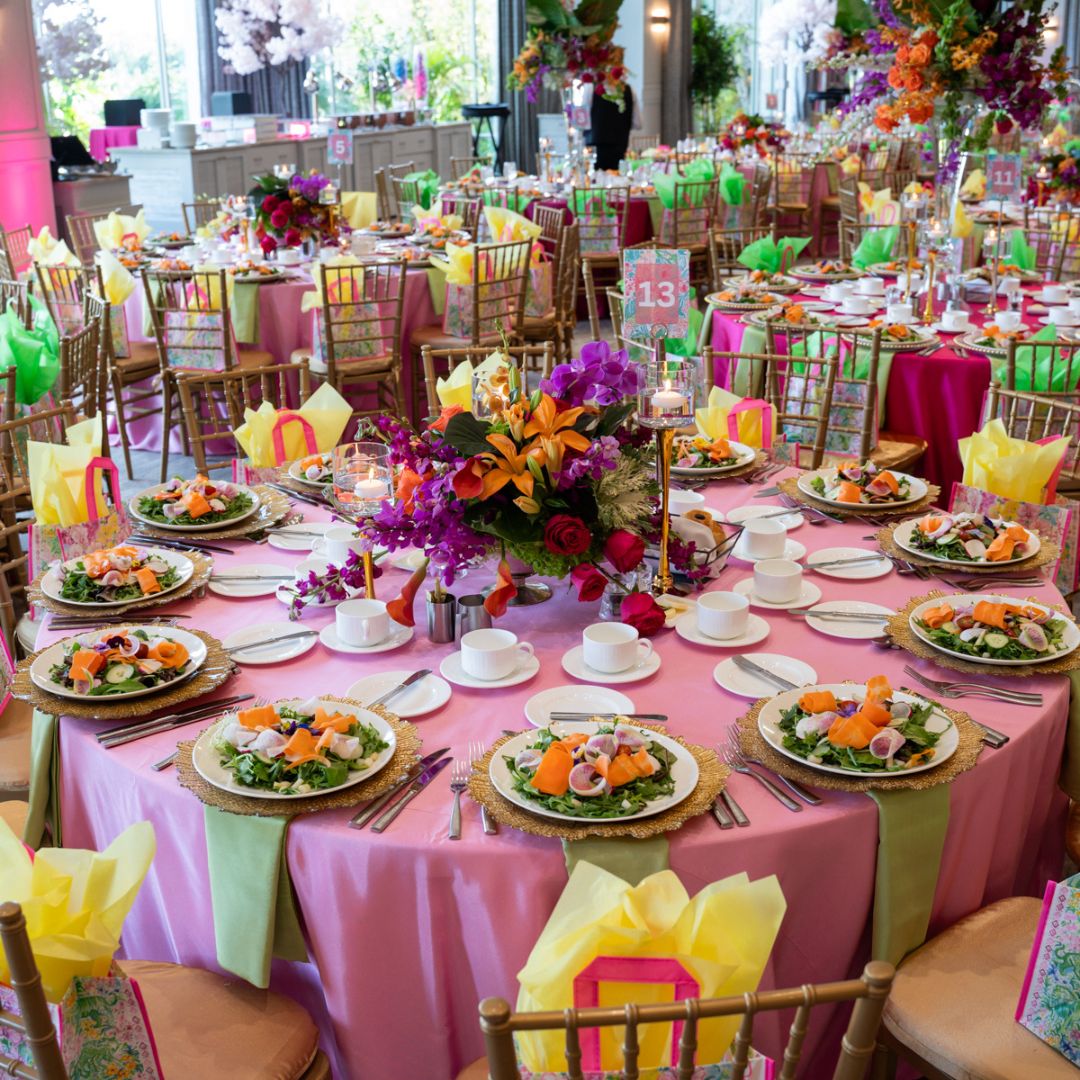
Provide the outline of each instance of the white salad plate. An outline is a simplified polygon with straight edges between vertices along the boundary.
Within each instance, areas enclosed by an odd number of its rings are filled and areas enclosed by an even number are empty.
[[[751,505],[734,508],[722,515],[727,522],[738,524],[742,524],[751,519],[775,514],[780,508],[774,505]],[[789,532],[801,526],[806,522],[802,513],[798,511],[793,512],[772,518],[781,524]],[[711,511],[716,517],[717,511]]]
[[[192,763],[197,771],[207,782],[220,789],[253,798],[285,802],[299,798],[308,798],[341,790],[370,779],[388,764],[396,750],[396,736],[390,724],[376,713],[328,699],[310,699],[316,701],[331,713],[342,711],[355,716],[359,722],[374,728],[388,746],[380,752],[367,770],[350,771],[346,782],[336,787],[300,794],[288,795],[247,786],[235,782],[232,773],[220,763],[221,753],[213,745],[219,729],[234,721],[235,713],[228,714],[200,734],[192,750]],[[287,706],[293,707],[307,703],[307,699],[293,699],[274,702],[275,707]]]
[[[533,655],[522,659],[516,669],[508,676],[498,679],[487,680],[476,678],[466,672],[461,664],[461,651],[455,651],[444,658],[440,665],[440,672],[444,678],[453,684],[469,688],[482,689],[492,689],[512,687],[527,681],[534,677],[540,669],[539,659]]]
[[[244,577],[244,581],[233,580],[217,581],[212,575],[208,582],[208,587],[211,592],[224,597],[237,598],[246,598],[273,595],[282,584],[282,575],[290,573],[289,568],[278,564],[262,563],[234,565],[220,572],[228,578]]]
[[[893,570],[893,564],[887,556],[858,547],[833,547],[816,551],[809,556],[806,566],[825,576],[848,580],[867,580],[885,576]],[[862,558],[877,554],[877,559],[851,563],[844,566],[821,568],[816,564],[840,560]]]
[[[449,701],[452,694],[451,686],[443,679],[432,672],[395,696],[384,706],[399,718],[408,719],[425,715],[434,711]],[[407,669],[395,669],[381,672],[364,677],[351,685],[344,694],[348,698],[372,703],[406,680],[414,672]]]
[[[535,727],[547,727],[551,722],[551,714],[555,712],[594,713],[608,713],[627,714],[635,711],[634,703],[628,696],[608,688],[597,686],[565,685],[546,689],[535,694],[526,701],[524,708],[525,717]]]
[[[1022,556],[1006,560],[1000,560],[992,563],[985,560],[974,561],[952,560],[934,554],[929,550],[920,548],[913,543],[913,536],[917,527],[917,520],[910,520],[899,523],[893,530],[893,539],[900,548],[927,560],[952,566],[962,569],[968,567],[1002,567],[1024,562],[1036,555],[1041,547],[1041,540],[1036,532],[1024,526],[1029,535],[1029,540],[1025,542],[1025,552]],[[1018,523],[1002,519],[1002,525],[1006,526]]]
[[[880,637],[885,633],[887,619],[896,613],[891,609],[871,602],[853,600],[838,600],[815,605],[809,612],[878,614],[882,616],[880,623],[857,619],[848,620],[829,618],[816,619],[809,613],[805,621],[811,628],[829,636],[851,640],[868,640]]]
[[[748,623],[744,633],[732,638],[716,638],[702,633],[698,627],[696,611],[688,611],[679,617],[675,624],[676,633],[683,639],[692,643],[717,648],[728,648],[745,647],[760,642],[768,636],[770,629],[768,622],[763,618],[752,613],[748,613]]]
[[[586,665],[583,655],[583,647],[579,645],[567,651],[562,658],[562,668],[571,676],[589,682],[605,684],[620,684],[640,681],[653,675],[661,667],[661,657],[655,650],[647,657],[636,662],[627,669],[617,672],[603,672]]]
[[[126,626],[112,629],[130,631],[144,630],[151,639],[164,638],[175,641],[185,647],[189,653],[188,670],[181,678],[127,693],[104,695],[87,695],[52,682],[49,675],[51,667],[62,662],[64,655],[63,645],[69,638],[57,642],[40,653],[30,666],[30,676],[35,685],[53,695],[83,702],[97,700],[105,704],[146,696],[181,684],[191,678],[205,662],[207,657],[207,647],[201,638],[179,627],[156,625],[144,625],[134,622]],[[74,639],[85,644],[100,640],[104,627],[74,636]]]
[[[305,521],[293,526],[272,529],[267,535],[267,539],[270,546],[280,550],[305,552],[313,550],[316,540],[325,535],[326,531],[332,527],[332,523]]]
[[[880,777],[886,780],[892,776],[903,777],[935,768],[947,761],[957,750],[959,742],[958,728],[947,715],[935,709],[928,720],[929,730],[940,729],[943,733],[935,748],[937,752],[932,760],[910,768],[891,773],[881,769],[845,769],[835,765],[815,764],[783,746],[784,735],[779,725],[783,712],[794,706],[802,695],[810,691],[832,691],[838,699],[865,699],[866,690],[865,686],[842,683],[806,686],[794,691],[783,692],[774,697],[761,708],[758,717],[758,729],[768,744],[780,754],[809,768],[820,772],[850,776],[854,775]],[[892,701],[921,705],[927,704],[927,699],[900,691],[892,691]]]
[[[406,571],[410,573],[415,572],[423,563],[426,557],[423,551],[418,549],[409,549],[395,555],[389,562],[391,569]]]
[[[711,467],[680,467],[672,464],[671,474],[675,476],[719,476],[748,464],[755,459],[757,451],[753,448],[735,441],[729,441],[729,446],[736,455],[736,459],[730,465]]]
[[[906,477],[909,482],[909,494],[907,498],[873,503],[862,503],[856,504],[842,502],[817,493],[811,485],[812,480],[819,475],[824,480],[827,488],[836,483],[837,469],[827,468],[811,472],[802,473],[798,479],[797,485],[800,491],[815,500],[827,505],[840,507],[853,512],[863,509],[872,512],[876,508],[880,509],[910,504],[918,501],[926,496],[928,489],[926,482],[920,478],[893,470],[889,470],[898,482]]]
[[[771,697],[779,691],[775,684],[761,676],[745,671],[737,666],[734,658],[728,658],[717,664],[713,672],[714,679],[721,688],[735,695],[755,700],[764,697]],[[797,686],[804,686],[817,680],[817,673],[813,667],[801,660],[781,654],[765,653],[746,653],[745,657],[761,667]]]
[[[188,582],[192,576],[194,569],[192,561],[179,552],[152,548],[145,548],[147,555],[147,560],[154,559],[168,564],[177,570],[179,576],[176,583],[155,593],[118,601],[83,601],[66,598],[61,595],[62,583],[59,572],[60,563],[53,564],[43,577],[41,583],[41,589],[44,595],[60,603],[92,608],[121,609],[129,605],[142,603],[149,597],[160,597],[176,590]],[[62,566],[72,570],[77,562],[82,561],[82,556],[65,561]]]
[[[795,608],[800,608],[817,603],[822,597],[821,589],[813,582],[805,578],[802,581],[800,595],[793,600],[780,603],[767,600],[757,595],[754,591],[754,580],[752,576],[738,582],[733,586],[733,591],[748,598],[752,606],[773,610],[789,610]]]
[[[243,627],[224,638],[222,643],[228,649],[243,645],[254,646],[248,650],[238,649],[230,654],[237,663],[256,666],[277,664],[305,654],[315,646],[319,636],[312,630],[306,637],[297,637],[255,648],[261,642],[267,642],[271,639],[297,634],[306,629],[297,622],[282,621],[262,623]]]
[[[355,655],[371,655],[394,650],[408,643],[414,637],[414,627],[393,625],[387,638],[377,644],[366,646],[359,646],[346,643],[340,639],[335,623],[330,623],[319,630],[319,640],[327,648],[337,652]]]
[[[289,465],[288,476],[295,482],[320,490],[328,489],[331,485],[325,482],[307,479],[301,466],[301,459],[296,460]],[[325,466],[329,466],[332,459],[332,453],[325,453],[321,455]],[[316,455],[308,455],[312,458]]]
[[[774,556],[750,554],[746,549],[747,534],[744,530],[739,536],[731,553],[731,557],[744,562],[754,563],[768,559],[783,559],[793,561],[798,561],[805,557],[807,552],[806,546],[796,540],[786,539],[782,553]]]
[[[555,812],[521,796],[514,788],[513,777],[504,759],[508,757],[512,759],[536,741],[536,732],[526,731],[514,736],[501,745],[490,760],[489,775],[497,791],[516,806],[538,816],[563,821],[587,821],[591,824],[617,823],[629,820],[636,820],[660,813],[684,801],[696,788],[699,778],[699,769],[696,761],[688,749],[661,732],[646,729],[647,737],[671,753],[675,759],[671,767],[671,775],[675,782],[675,789],[671,794],[657,799],[645,806],[640,812],[607,818],[580,818]],[[601,725],[594,722],[559,722],[559,732],[564,735],[582,732],[591,735],[597,733]],[[605,721],[604,726],[613,726]]]
[[[245,494],[251,498],[252,504],[248,510],[236,516],[206,524],[179,525],[169,522],[158,521],[140,513],[138,507],[140,500],[145,497],[154,495],[167,487],[168,483],[161,483],[141,491],[129,501],[128,510],[136,519],[155,528],[171,532],[192,533],[230,529],[239,523],[256,514],[260,505],[260,497],[256,491],[244,485],[229,483],[229,487],[238,495]]]

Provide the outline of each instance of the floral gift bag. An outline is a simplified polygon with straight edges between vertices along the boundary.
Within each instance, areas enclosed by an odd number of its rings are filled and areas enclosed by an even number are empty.
[[[545,257],[531,261],[525,297],[525,317],[542,318],[551,312],[553,305],[553,264],[550,258]]]
[[[443,325],[443,332],[451,336],[468,339],[472,337],[474,288],[473,284],[457,284],[447,281]],[[485,318],[485,312],[504,305],[495,303],[509,297],[517,286],[513,281],[496,281],[480,283],[479,309],[481,324],[478,335],[482,338],[491,338],[497,336],[500,330],[509,331],[511,327],[502,325],[502,320],[492,315]]]
[[[205,370],[223,370],[225,366],[224,342],[227,329],[224,324],[224,314],[219,311],[169,310],[164,312],[164,324],[163,331],[167,360],[169,367]]]
[[[1048,882],[1044,896],[1042,913],[1035,937],[1028,968],[1015,1015],[1017,1021],[1075,1065],[1080,1067],[1080,996],[1077,991],[1080,968],[1080,874],[1059,882]]]

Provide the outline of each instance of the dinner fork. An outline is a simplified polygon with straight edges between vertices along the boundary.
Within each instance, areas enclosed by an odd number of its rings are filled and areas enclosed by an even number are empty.
[[[1007,703],[1032,706],[1041,706],[1043,702],[1042,694],[1017,691],[978,683],[958,681],[948,682],[932,679],[909,665],[905,665],[903,671],[908,675],[928,688],[946,697],[981,696]]]
[[[802,806],[786,794],[769,779],[751,768],[732,737],[726,744],[718,744],[718,749],[725,763],[736,772],[753,777],[757,781],[784,806],[792,812],[801,812]]]
[[[454,795],[448,834],[449,840],[457,840],[461,838],[461,821],[460,798],[467,785],[467,781],[472,762],[467,758],[454,758],[451,776],[450,790]]]
[[[470,741],[468,753],[469,762],[471,766],[477,766],[485,753],[484,744],[480,741]],[[495,835],[498,831],[497,825],[490,816],[486,806],[481,805],[481,815],[483,831],[488,835]]]
[[[179,752],[177,748],[170,754],[156,762],[152,763],[151,768],[155,771],[159,772],[175,764]],[[253,708],[261,707],[270,703],[266,697],[256,697],[254,701],[246,707]]]
[[[733,722],[728,725],[728,738],[733,750],[741,756],[748,765],[756,765],[775,776],[790,792],[805,802],[812,805],[819,805],[822,801],[821,797],[815,794],[796,781],[791,780],[767,766],[759,760],[752,757],[741,750],[738,741],[739,728],[737,723]]]
[[[980,590],[986,586],[996,586],[1037,587],[1047,584],[1046,580],[1040,576],[1031,575],[1026,577],[1016,577],[1000,576],[974,577],[967,579],[942,579],[952,586],[960,589],[971,590]]]

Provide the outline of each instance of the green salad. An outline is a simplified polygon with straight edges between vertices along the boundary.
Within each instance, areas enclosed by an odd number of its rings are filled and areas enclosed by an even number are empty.
[[[50,681],[82,695],[99,697],[124,695],[160,687],[190,674],[192,669],[188,649],[178,641],[160,636],[153,636],[144,629],[110,628],[93,635],[64,642],[62,659],[50,668]]]
[[[255,505],[253,497],[246,491],[227,483],[212,483],[206,476],[198,475],[188,482],[175,477],[157,492],[139,497],[136,505],[140,516],[156,523],[175,526],[194,525],[204,526],[228,521],[246,514]]]
[[[511,775],[513,788],[524,800],[566,817],[593,819],[614,818],[638,814],[654,801],[673,794],[676,785],[670,770],[677,758],[647,732],[622,723],[599,725],[595,735],[576,734],[560,737],[547,728],[539,729],[535,741],[512,757],[503,756]]]
[[[180,582],[179,569],[160,556],[130,545],[123,545],[110,549],[94,552],[60,565],[58,573],[61,582],[60,598],[76,603],[119,603],[170,590]]]
[[[967,601],[962,598],[952,598],[961,600],[956,605],[946,602],[924,610],[913,622],[930,642],[950,651],[975,658],[1012,661],[1031,661],[1047,659],[1066,651],[1064,639],[1067,622],[1038,607],[985,600]]]

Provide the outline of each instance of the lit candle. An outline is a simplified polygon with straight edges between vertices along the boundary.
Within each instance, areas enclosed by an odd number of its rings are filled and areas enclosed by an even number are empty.
[[[354,489],[354,494],[362,500],[373,501],[388,498],[388,487],[385,481],[375,478],[375,470],[372,466],[367,478],[356,483]]]
[[[674,413],[681,412],[685,407],[687,400],[683,394],[672,389],[670,380],[665,380],[663,389],[653,394],[650,400],[651,405],[656,411],[664,413]]]

